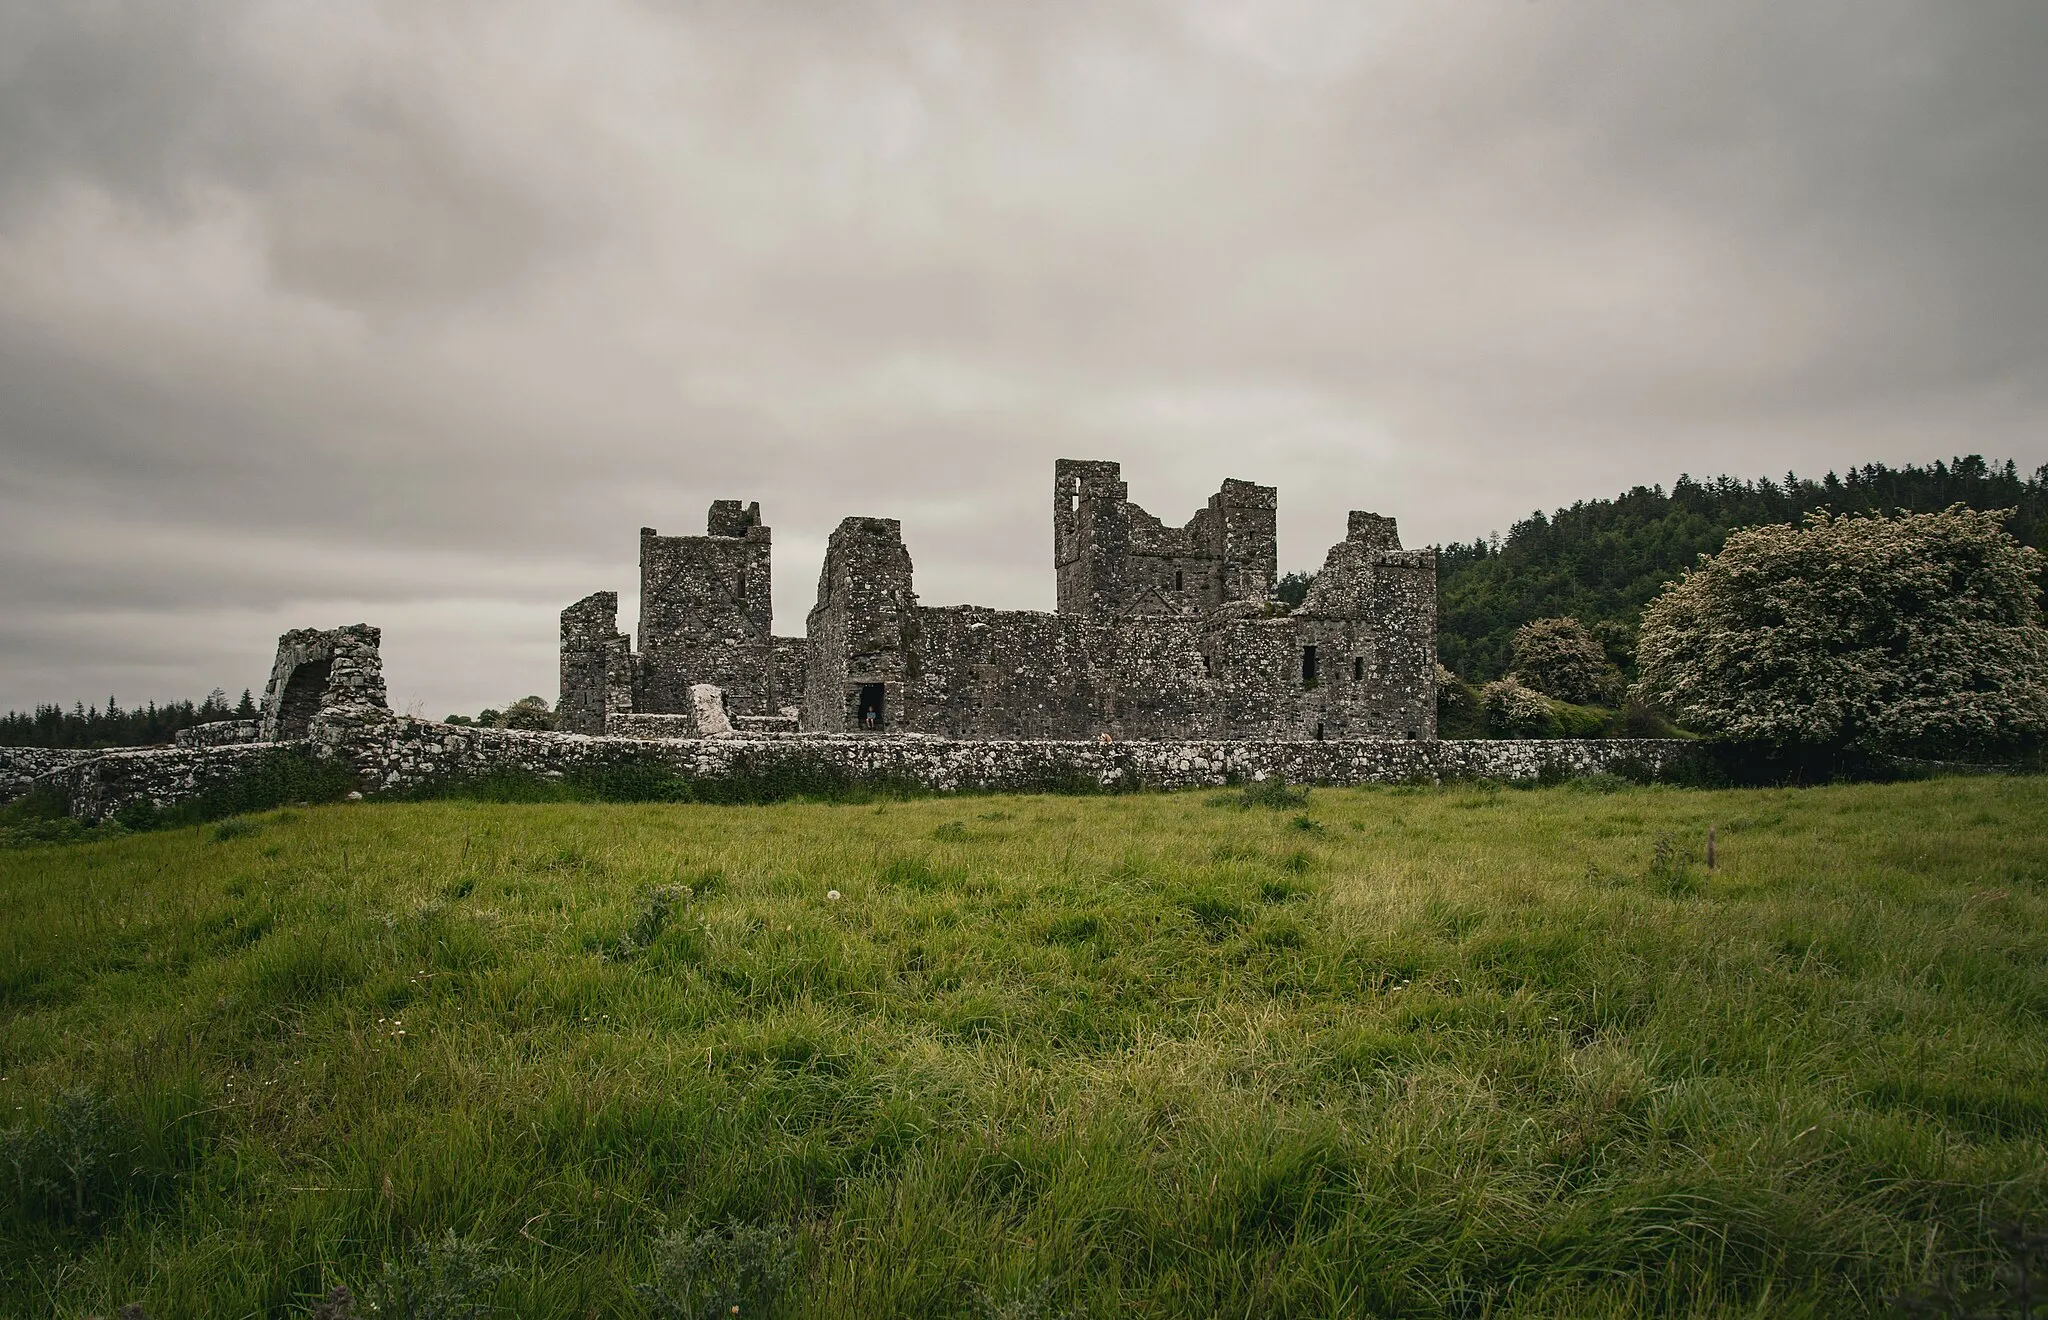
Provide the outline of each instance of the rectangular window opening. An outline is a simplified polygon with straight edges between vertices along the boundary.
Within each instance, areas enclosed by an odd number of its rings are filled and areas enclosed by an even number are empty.
[[[1364,677],[1364,661],[1362,657],[1355,657],[1353,663],[1353,681],[1358,682],[1363,681]]]
[[[1302,680],[1305,685],[1312,685],[1317,681],[1318,673],[1317,647],[1312,645],[1302,647],[1301,660],[1301,670]]]
[[[868,683],[859,685],[856,708],[857,727],[863,730],[878,730],[884,727],[885,709],[885,685],[881,683]]]

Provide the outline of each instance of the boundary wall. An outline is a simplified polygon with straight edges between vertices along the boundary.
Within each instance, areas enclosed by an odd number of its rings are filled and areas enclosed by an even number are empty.
[[[1174,789],[1216,787],[1280,775],[1297,784],[1344,785],[1478,778],[1518,781],[1619,771],[1665,778],[1697,755],[1697,744],[1679,740],[1522,740],[1516,741],[1278,740],[1083,742],[863,734],[651,739],[460,727],[405,718],[349,727],[342,737],[298,742],[108,752],[52,771],[37,780],[67,792],[74,815],[98,821],[144,799],[163,809],[236,777],[276,750],[293,747],[350,764],[362,793],[401,792],[506,770],[555,777],[626,766],[660,766],[691,777],[714,778],[801,766],[864,780],[911,782],[936,791],[1042,791],[1051,786]]]

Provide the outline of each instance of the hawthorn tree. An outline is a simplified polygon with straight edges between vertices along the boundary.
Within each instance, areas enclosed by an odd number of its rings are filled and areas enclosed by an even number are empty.
[[[1606,649],[1578,619],[1567,616],[1535,620],[1518,628],[1512,639],[1513,663],[1511,673],[1521,684],[1557,699],[1576,704],[1590,704],[1611,701],[1622,685],[1620,673],[1608,660]]]
[[[2043,627],[2038,586],[2043,557],[2003,530],[2004,513],[1954,506],[1942,512],[1892,517],[1809,515],[1804,524],[1754,527],[1731,535],[1723,548],[1667,588],[1645,611],[1638,642],[1639,694],[1709,736],[1778,748],[1930,756],[1997,756],[2034,746],[2048,727],[2048,630]]]

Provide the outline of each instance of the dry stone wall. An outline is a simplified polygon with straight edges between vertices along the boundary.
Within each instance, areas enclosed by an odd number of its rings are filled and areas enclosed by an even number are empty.
[[[229,746],[257,742],[261,735],[261,720],[221,720],[193,726],[179,731],[173,736],[175,745],[182,748]]]
[[[0,747],[0,802],[12,801],[26,794],[38,778],[104,754],[95,750],[18,747]]]
[[[265,758],[281,750],[278,745],[257,743],[229,746],[126,749],[105,752],[40,777],[35,784],[56,789],[69,799],[71,815],[89,820],[100,821],[142,801],[166,809],[254,772]]]
[[[1479,778],[1513,781],[1624,770],[1634,775],[1666,776],[1697,753],[1697,744],[1674,740],[1390,741],[1213,740],[1109,743],[862,735],[736,736],[713,738],[627,738],[453,726],[407,718],[356,727],[345,741],[298,745],[314,754],[344,759],[364,793],[402,792],[507,770],[554,778],[618,767],[656,765],[703,779],[758,772],[793,763],[856,779],[915,783],[936,791],[1033,791],[1073,787],[1191,789],[1284,776],[1289,782],[1340,785]],[[70,794],[74,815],[101,820],[142,799],[164,809],[250,771],[278,746],[253,744],[227,747],[135,750],[103,753],[38,779]]]

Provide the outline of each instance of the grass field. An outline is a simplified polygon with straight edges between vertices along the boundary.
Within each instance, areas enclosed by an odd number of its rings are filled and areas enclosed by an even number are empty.
[[[980,798],[767,807],[379,804],[309,808],[93,843],[0,851],[0,1123],[10,1122],[0,1313],[104,1316],[135,1300],[153,1317],[301,1314],[337,1282],[363,1295],[451,1228],[475,1245],[503,1315],[697,1315],[635,1285],[741,1282],[751,1259],[794,1259],[779,1311],[794,1316],[1859,1315],[1944,1269],[1988,1279],[1998,1223],[2048,1224],[2048,779],[1973,779],[1783,791],[1404,789],[1315,791],[1306,807],[1231,809],[1210,795]]]

